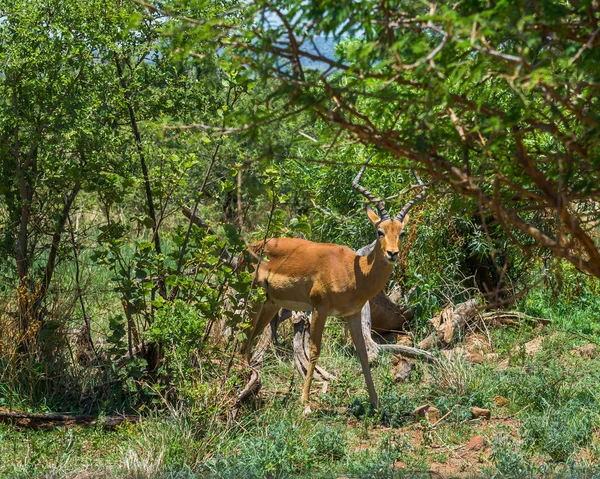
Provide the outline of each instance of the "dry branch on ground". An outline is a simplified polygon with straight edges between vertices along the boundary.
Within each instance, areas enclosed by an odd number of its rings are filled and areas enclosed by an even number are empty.
[[[99,424],[107,428],[113,428],[125,422],[137,422],[141,418],[131,415],[109,416],[101,417],[85,415],[52,414],[38,413],[31,413],[0,408],[0,422],[12,424],[22,427],[35,429],[42,428],[47,428],[59,426],[71,426],[75,425],[88,426],[93,426]]]

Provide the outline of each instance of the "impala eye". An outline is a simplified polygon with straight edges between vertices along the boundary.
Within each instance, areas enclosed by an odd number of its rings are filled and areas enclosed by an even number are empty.
[[[399,235],[399,239],[402,240],[404,239],[405,233],[403,230]]]
[[[385,234],[383,230],[379,230],[377,231],[379,238],[380,236],[380,238],[385,236]]]

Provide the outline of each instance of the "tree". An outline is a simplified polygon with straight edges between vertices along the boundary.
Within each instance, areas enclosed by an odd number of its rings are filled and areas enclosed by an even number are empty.
[[[21,334],[26,335],[29,328],[42,319],[42,307],[55,271],[66,225],[76,198],[81,191],[91,189],[100,171],[106,171],[116,166],[108,154],[114,143],[110,103],[105,101],[110,88],[106,77],[107,69],[99,57],[119,39],[118,27],[126,18],[115,4],[99,2],[12,2],[5,2],[0,13],[0,36],[2,43],[0,66],[2,76],[0,110],[0,154],[3,158],[1,174],[1,195],[6,207],[3,254],[14,257],[19,285],[19,313]]]
[[[317,138],[320,148],[350,139],[381,151],[391,167],[415,168],[439,186],[467,197],[478,210],[482,231],[489,233],[491,220],[508,235],[511,242],[528,252],[541,247],[586,273],[600,278],[600,242],[597,219],[600,178],[598,143],[598,83],[600,51],[597,21],[598,5],[593,1],[503,2],[432,2],[427,5],[412,1],[342,3],[325,0],[315,3],[256,1],[255,25],[225,43],[247,68],[248,75],[278,79],[276,93],[303,107],[334,129]],[[321,52],[323,37],[338,41],[334,57]],[[319,69],[306,68],[307,61],[318,62]]]

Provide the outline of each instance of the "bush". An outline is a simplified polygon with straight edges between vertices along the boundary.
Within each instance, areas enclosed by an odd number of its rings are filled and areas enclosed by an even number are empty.
[[[549,408],[542,412],[535,412],[525,416],[522,423],[521,432],[524,439],[524,445],[529,448],[539,450],[548,454],[554,461],[563,462],[571,457],[583,446],[591,440],[594,429],[598,424],[597,413],[589,410],[578,401],[571,401],[564,407],[557,409]]]

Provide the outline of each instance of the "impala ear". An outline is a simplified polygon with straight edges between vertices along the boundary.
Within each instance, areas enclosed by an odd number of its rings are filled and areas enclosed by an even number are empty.
[[[369,205],[366,205],[366,212],[371,222],[375,225],[382,221],[381,220],[379,216],[375,213]]]
[[[409,221],[409,214],[407,213],[402,221],[402,223],[401,223],[404,229],[408,223]]]

